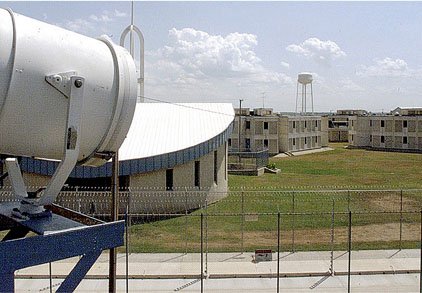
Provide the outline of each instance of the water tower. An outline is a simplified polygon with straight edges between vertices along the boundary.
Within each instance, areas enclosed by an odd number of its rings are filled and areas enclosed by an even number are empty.
[[[297,86],[296,101],[296,108],[295,112],[298,113],[299,95],[301,95],[301,103],[300,105],[301,107],[300,114],[307,113],[307,100],[309,100],[310,98],[312,114],[314,112],[313,101],[313,91],[312,87],[313,77],[311,73],[303,72],[298,74]],[[301,90],[299,93],[299,88],[301,85]]]

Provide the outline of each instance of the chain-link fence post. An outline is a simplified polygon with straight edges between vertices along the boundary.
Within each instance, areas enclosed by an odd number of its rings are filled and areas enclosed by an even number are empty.
[[[244,193],[242,189],[241,194],[241,254],[245,253],[244,252],[244,228],[245,222],[244,205]]]
[[[402,248],[402,236],[403,218],[403,190],[400,190],[400,229],[399,234],[400,232],[399,239],[399,250],[403,249]]]
[[[54,292],[53,291],[53,287],[52,278],[52,265],[50,261],[49,264],[49,283],[50,291],[49,289],[50,293]]]
[[[422,211],[421,209],[420,222],[419,227],[421,231],[421,233],[419,241],[420,260],[419,275],[419,292],[422,292]]]
[[[330,271],[332,276],[334,276],[334,237],[334,229],[335,211],[335,201],[333,197],[332,201],[332,205],[331,224],[331,245],[330,264]]]
[[[347,202],[348,200],[347,205],[347,210],[350,211],[350,205],[351,197],[351,193],[349,189],[347,192]]]
[[[351,257],[352,239],[352,215],[351,211],[349,211],[349,215],[348,232],[348,293],[350,293],[351,289],[351,279],[350,281],[351,273]]]
[[[188,199],[187,188],[185,188],[185,227],[184,231],[185,237],[185,254],[189,253],[188,252]]]
[[[209,275],[208,274],[208,200],[206,197],[205,204],[205,247],[205,276]]]
[[[277,217],[277,293],[281,292],[280,291],[280,235],[280,212],[278,212]]]
[[[129,205],[128,202],[126,206],[125,223],[126,229],[125,233],[126,239],[126,247],[125,251],[126,257],[125,267],[126,273],[126,292],[129,292],[129,218],[128,213],[129,209]]]
[[[201,255],[201,263],[200,267],[201,271],[200,278],[201,276],[201,293],[202,293],[204,288],[203,287],[203,282],[204,276],[203,271],[204,273],[203,266],[203,243],[204,239],[203,234],[203,217],[204,219],[203,213],[201,213],[200,224],[201,228],[200,226],[201,231],[200,229],[201,245],[200,244]]]
[[[292,252],[295,252],[295,224],[296,220],[295,211],[295,193],[293,190],[292,195],[292,228]]]

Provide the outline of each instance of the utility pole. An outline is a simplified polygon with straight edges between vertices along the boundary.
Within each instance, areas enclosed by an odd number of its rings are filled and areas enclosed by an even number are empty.
[[[238,131],[238,147],[240,153],[241,150],[241,123],[242,109],[242,105],[243,99],[239,99],[239,105],[240,103],[239,110],[239,114]],[[239,159],[240,161],[240,156]]]

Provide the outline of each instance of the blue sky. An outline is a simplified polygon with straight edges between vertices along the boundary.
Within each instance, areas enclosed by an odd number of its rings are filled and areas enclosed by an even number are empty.
[[[294,111],[297,74],[305,70],[314,74],[314,89],[315,111],[328,111],[343,108],[361,108],[373,111],[388,111],[398,106],[422,106],[422,57],[421,50],[422,2],[135,2],[135,24],[144,32],[146,53],[145,82],[145,95],[152,98],[175,102],[232,102],[236,107],[240,98],[244,99],[244,105],[248,107],[261,107],[264,101],[266,107],[272,107],[278,111]],[[0,8],[10,7],[18,13],[54,24],[93,37],[108,34],[117,43],[122,31],[130,22],[130,2],[0,2]]]

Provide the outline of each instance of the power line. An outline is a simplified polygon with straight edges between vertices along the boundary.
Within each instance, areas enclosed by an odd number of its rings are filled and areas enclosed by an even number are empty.
[[[196,107],[187,105],[185,104],[175,103],[167,101],[149,97],[143,96],[140,97],[143,98],[147,100],[163,103],[164,103],[176,106],[192,109],[201,111],[206,112],[222,115],[229,116],[229,117],[233,117],[235,116],[227,113],[226,113],[210,110]]]

